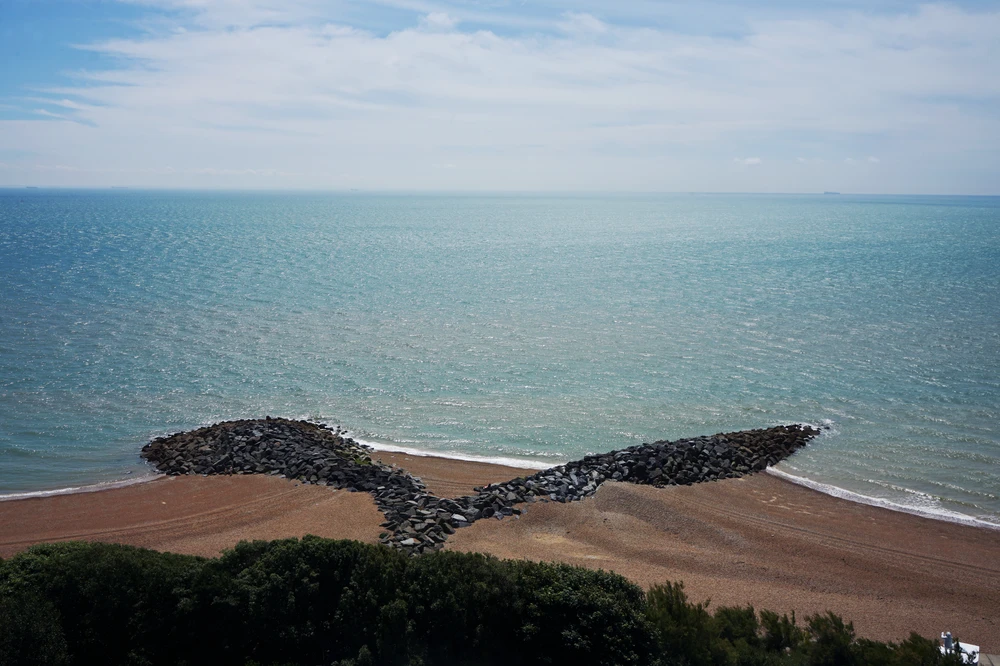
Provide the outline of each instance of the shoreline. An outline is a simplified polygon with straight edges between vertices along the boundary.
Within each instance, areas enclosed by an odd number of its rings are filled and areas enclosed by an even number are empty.
[[[715,605],[746,605],[800,615],[831,610],[854,622],[859,636],[898,641],[914,630],[931,638],[946,630],[990,650],[999,650],[1000,625],[991,592],[1000,588],[1000,537],[996,531],[933,520],[833,497],[769,474],[757,474],[743,478],[660,488],[608,481],[594,496],[575,503],[529,503],[523,516],[480,521],[453,534],[444,549],[487,553],[499,557],[551,561],[616,571],[643,587],[667,580],[683,580],[693,602],[710,598]],[[0,557],[9,557],[35,543],[82,539],[114,542],[211,557],[241,540],[288,538],[308,534],[378,543],[383,518],[368,493],[333,489],[266,475],[166,476],[96,492],[54,495],[0,502]],[[408,470],[436,493],[450,497],[533,470],[397,452],[375,452],[372,457]]]
[[[775,467],[768,467],[764,472],[789,483],[803,487],[828,496],[859,504],[921,517],[922,518],[987,530],[1000,531],[1000,522],[993,522],[974,516],[944,509],[934,510],[904,504],[881,498],[869,496],[830,484],[791,474]],[[358,443],[372,448],[374,452],[398,453],[416,457],[436,458],[525,469],[543,470],[563,464],[566,460],[549,465],[535,460],[501,457],[478,456],[471,454],[459,454],[449,455],[437,452],[361,439],[354,437],[350,431],[343,431],[345,435],[354,438]],[[822,429],[826,424],[819,425],[803,422],[797,424]]]
[[[995,523],[979,518],[944,509],[938,511],[902,504],[881,498],[871,497],[832,485],[793,475],[776,468],[770,467],[763,472],[789,483],[809,489],[827,496],[862,505],[920,517],[926,519],[961,525],[973,528],[1000,531],[1000,523]]]
[[[944,509],[938,511],[904,504],[881,498],[868,496],[837,486],[791,474],[775,467],[768,467],[764,472],[787,483],[806,488],[824,495],[857,504],[942,522],[991,531],[1000,531],[1000,522],[996,523],[981,518]],[[349,430],[339,430],[346,437],[352,437],[358,444],[372,448],[373,455],[383,453],[396,454],[413,458],[422,458],[461,462],[534,472],[552,468],[568,461],[561,461],[550,464],[535,460],[467,454],[450,454],[356,438]],[[98,482],[93,484],[35,491],[21,491],[0,495],[0,503],[25,499],[99,492],[153,481],[166,477],[150,468],[149,473],[128,479]],[[497,482],[509,480],[497,478]]]
[[[459,461],[521,469],[544,470],[566,463],[568,460],[553,462],[498,456],[484,456],[460,453],[448,454],[442,452],[379,442],[356,437],[349,431],[343,431],[344,436],[350,437],[359,444],[371,448],[374,453],[397,453],[417,457],[425,457]]]
[[[152,471],[149,473],[126,479],[100,482],[78,486],[32,491],[19,491],[7,494],[0,494],[0,502],[47,497],[72,495],[99,492],[155,481],[166,476]]]

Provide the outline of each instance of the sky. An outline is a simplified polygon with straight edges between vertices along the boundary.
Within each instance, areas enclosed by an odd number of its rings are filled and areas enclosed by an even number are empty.
[[[822,192],[1000,195],[1000,0],[921,4],[891,0],[770,0],[743,2],[624,0],[0,0],[0,186],[443,191]]]

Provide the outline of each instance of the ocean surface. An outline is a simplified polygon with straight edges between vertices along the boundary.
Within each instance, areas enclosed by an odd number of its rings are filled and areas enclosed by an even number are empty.
[[[641,442],[800,422],[830,426],[813,444],[779,466],[780,472],[835,494],[955,519],[1000,524],[1000,198],[795,195],[479,196],[0,190],[0,495],[140,478],[151,473],[137,453],[150,438],[227,419],[272,416],[315,419],[345,427],[360,440],[451,456],[525,460],[543,466]]]

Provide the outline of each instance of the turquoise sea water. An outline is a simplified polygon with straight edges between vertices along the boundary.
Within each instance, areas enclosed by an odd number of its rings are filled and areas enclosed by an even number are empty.
[[[360,439],[451,455],[525,459],[550,464],[640,442],[795,422],[824,423],[831,429],[781,467],[785,473],[880,501],[1000,522],[1000,198],[723,195],[605,196],[401,196],[0,190],[0,493],[16,493],[132,478],[149,472],[136,455],[148,438],[225,419],[271,415],[317,419],[343,425]]]

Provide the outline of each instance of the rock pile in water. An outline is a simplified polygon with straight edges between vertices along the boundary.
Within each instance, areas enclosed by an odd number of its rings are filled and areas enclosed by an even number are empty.
[[[414,555],[440,548],[453,531],[481,519],[522,514],[519,505],[536,501],[572,502],[593,495],[604,481],[619,481],[659,486],[680,485],[744,476],[780,462],[820,432],[808,426],[793,425],[672,441],[661,441],[583,458],[525,477],[474,489],[474,494],[450,499],[433,496],[418,478],[401,469],[371,460],[371,449],[322,424],[269,418],[261,420],[232,421],[152,440],[142,450],[142,456],[165,474],[270,474],[321,485],[371,493],[386,518],[381,542]]]
[[[141,456],[169,475],[196,474],[272,474],[312,483],[356,490],[373,491],[392,474],[391,469],[374,463],[370,457],[370,449],[321,424],[268,417],[263,420],[243,420],[226,422],[153,440],[142,449]]]
[[[503,497],[512,494],[524,497],[541,497],[560,502],[575,501],[594,494],[601,483],[611,480],[658,486],[681,485],[739,477],[759,471],[784,459],[806,444],[819,431],[808,426],[792,425],[722,434],[672,441],[659,441],[595,455],[539,472],[532,476],[478,489],[480,496]]]

